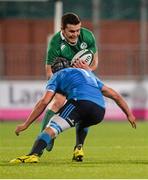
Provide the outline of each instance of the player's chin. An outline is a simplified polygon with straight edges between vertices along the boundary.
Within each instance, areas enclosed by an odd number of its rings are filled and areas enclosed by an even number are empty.
[[[71,44],[75,44],[77,42],[77,38],[72,38],[70,39],[69,40],[69,41]]]

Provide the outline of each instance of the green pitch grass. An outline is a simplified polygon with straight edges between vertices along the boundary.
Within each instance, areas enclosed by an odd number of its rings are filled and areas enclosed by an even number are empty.
[[[33,179],[53,179],[60,178],[58,179],[79,178],[79,179],[86,178],[92,179],[95,178],[101,179],[110,178],[114,179],[117,178],[128,178],[128,179],[132,178],[137,179],[148,178],[148,122],[138,122],[136,130],[131,128],[127,122],[103,122],[96,126],[90,128],[88,137],[87,137],[84,149],[85,153],[85,157],[83,162],[71,162],[73,148],[75,140],[75,129],[71,129],[65,132],[58,137],[55,142],[55,147],[51,153],[45,151],[44,155],[40,158],[40,162],[35,164],[17,164],[13,165],[9,164],[9,160],[24,154],[28,153],[31,147],[33,142],[39,131],[39,124],[37,123],[32,125],[28,130],[17,137],[14,133],[14,130],[17,123],[9,123],[1,122],[0,125],[0,178],[20,179],[24,178]]]

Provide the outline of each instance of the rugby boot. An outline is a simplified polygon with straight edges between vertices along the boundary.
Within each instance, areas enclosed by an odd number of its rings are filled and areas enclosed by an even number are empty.
[[[82,162],[83,160],[84,154],[81,143],[80,145],[76,146],[73,153],[73,157],[72,160],[78,162]]]
[[[16,164],[19,163],[35,163],[39,162],[39,157],[36,155],[23,155],[25,156],[21,156],[11,160],[10,163]]]

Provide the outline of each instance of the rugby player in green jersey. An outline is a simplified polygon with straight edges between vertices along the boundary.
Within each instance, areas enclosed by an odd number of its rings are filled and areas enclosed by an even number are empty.
[[[74,64],[74,67],[86,69],[89,69],[93,71],[97,68],[98,62],[98,54],[94,35],[91,31],[85,28],[81,27],[81,21],[79,17],[75,14],[73,13],[67,13],[62,16],[61,31],[55,34],[50,41],[48,45],[46,59],[46,66],[45,64],[47,80],[48,79],[50,79],[53,73],[52,74],[52,69],[51,67],[53,62],[57,57],[61,57],[65,58],[69,61],[71,61],[75,54],[84,49],[88,49],[92,51],[94,55],[93,56],[93,60],[90,66],[88,66],[86,62],[81,63],[77,60]],[[49,120],[54,114],[56,112],[62,107],[66,100],[66,99],[67,98],[62,95],[57,93],[52,101],[49,105],[42,122],[42,126],[41,131],[43,131],[47,124]],[[78,161],[82,161],[83,159],[84,154],[82,148],[85,139],[87,134],[88,130],[87,128],[81,129],[79,129],[79,126],[76,126],[76,144],[74,148],[73,156],[73,160]],[[50,151],[52,148],[54,143],[54,139],[47,147],[46,150]]]

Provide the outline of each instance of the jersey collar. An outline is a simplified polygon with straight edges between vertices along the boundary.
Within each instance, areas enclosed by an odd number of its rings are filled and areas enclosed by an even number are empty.
[[[61,30],[60,35],[62,40],[65,40],[65,38],[62,33],[62,32]]]

